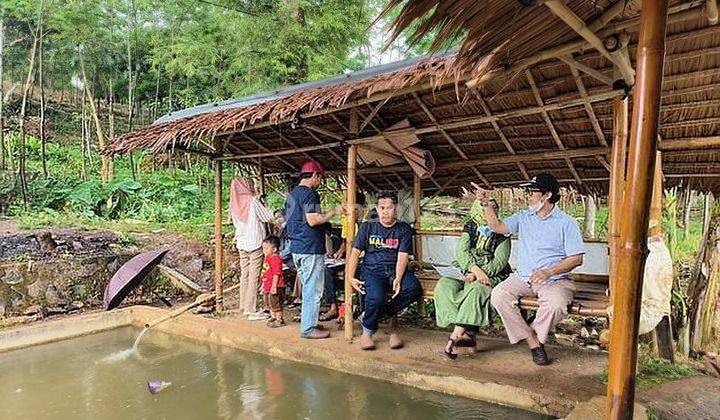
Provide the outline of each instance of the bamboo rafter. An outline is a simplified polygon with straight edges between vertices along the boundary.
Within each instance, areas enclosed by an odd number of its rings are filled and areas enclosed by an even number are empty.
[[[566,149],[559,136],[546,109],[541,110],[541,114],[555,142],[561,151]],[[541,96],[531,72],[529,68],[526,71],[526,75],[536,101],[539,107],[543,107],[544,104]],[[578,184],[582,184],[582,180],[579,175],[570,158],[566,158],[565,161],[573,176]]]

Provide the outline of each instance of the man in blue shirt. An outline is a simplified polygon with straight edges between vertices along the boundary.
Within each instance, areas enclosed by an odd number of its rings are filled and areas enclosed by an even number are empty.
[[[360,344],[363,350],[375,350],[373,336],[378,328],[378,319],[391,317],[418,300],[422,293],[420,283],[412,272],[407,271],[409,256],[412,252],[413,230],[407,223],[397,221],[397,194],[392,191],[384,191],[379,194],[376,207],[378,219],[362,223],[347,262],[353,288],[365,296],[364,314],[362,322],[363,328]],[[392,349],[399,349],[404,345],[393,328],[390,333],[389,344]],[[360,255],[364,250],[364,256],[359,275],[360,281],[356,277]],[[392,291],[392,297],[388,300],[385,295]]]
[[[501,317],[509,339],[512,344],[524,340],[529,344],[534,362],[539,365],[547,365],[549,360],[544,348],[548,335],[568,314],[567,309],[573,298],[575,286],[568,273],[582,264],[585,251],[582,236],[576,221],[554,205],[560,198],[558,181],[550,174],[541,174],[520,185],[525,190],[529,209],[521,211],[502,221],[498,217],[489,205],[485,205],[485,216],[488,226],[494,231],[501,234],[518,234],[519,239],[516,271],[492,290],[491,303]],[[517,304],[520,297],[534,296],[538,298],[539,306],[534,320],[530,326],[524,321]],[[474,184],[476,191],[476,198],[485,204],[488,200],[486,191]]]
[[[322,183],[324,175],[324,170],[318,162],[310,160],[304,163],[301,168],[301,179],[298,186],[293,189],[287,196],[285,204],[286,229],[290,244],[289,249],[296,267],[299,273],[302,286],[301,327],[301,338],[318,339],[330,337],[329,331],[318,327],[318,322],[320,303],[323,293],[325,269],[324,265],[326,224],[336,215],[340,215],[343,211],[342,207],[338,207],[328,212],[323,213],[320,206],[320,198],[316,190]]]

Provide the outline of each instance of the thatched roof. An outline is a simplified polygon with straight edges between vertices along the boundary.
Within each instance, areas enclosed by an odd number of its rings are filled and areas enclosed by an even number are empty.
[[[136,150],[158,151],[175,148],[215,154],[212,139],[222,139],[222,154],[253,163],[262,154],[265,172],[294,172],[309,155],[321,161],[329,170],[344,171],[347,141],[371,137],[407,117],[422,140],[419,145],[432,151],[438,164],[435,175],[421,184],[428,193],[456,193],[455,187],[477,179],[494,186],[511,185],[540,172],[551,171],[566,184],[604,192],[608,182],[607,155],[612,139],[612,98],[624,94],[607,83],[616,79],[611,61],[594,49],[542,5],[524,8],[515,0],[487,1],[411,1],[406,4],[440,4],[426,29],[439,28],[441,36],[450,36],[456,28],[485,28],[481,31],[467,31],[468,36],[459,55],[438,55],[367,70],[354,75],[338,77],[172,115],[162,122],[122,136],[105,151],[116,154]],[[669,185],[685,182],[699,189],[720,190],[720,26],[709,26],[700,3],[673,2],[669,21],[660,129],[663,166]],[[412,175],[405,166],[379,169],[361,166],[361,183],[371,187],[412,185]],[[637,39],[637,9],[628,5],[598,32],[612,35],[620,30],[629,32],[629,56],[634,62]],[[605,14],[607,2],[574,1],[566,2],[585,22],[595,22]],[[405,26],[413,21],[408,8],[398,19]],[[468,80],[482,80],[472,89],[466,86]],[[319,144],[332,144],[337,147],[314,150]],[[352,130],[351,121],[357,117],[359,131]],[[493,6],[475,10],[476,4]]]

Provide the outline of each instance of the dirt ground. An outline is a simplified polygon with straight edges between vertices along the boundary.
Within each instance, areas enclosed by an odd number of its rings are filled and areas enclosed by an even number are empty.
[[[696,376],[666,383],[658,387],[638,393],[638,397],[658,419],[676,419],[701,420],[720,419],[720,379],[708,376]]]

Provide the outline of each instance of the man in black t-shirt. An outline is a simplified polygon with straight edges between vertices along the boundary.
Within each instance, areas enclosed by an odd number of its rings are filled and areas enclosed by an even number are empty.
[[[413,230],[407,223],[397,221],[396,207],[397,203],[397,194],[391,191],[384,191],[379,194],[376,209],[379,216],[377,220],[363,223],[360,228],[348,260],[349,273],[354,273],[350,280],[354,289],[365,296],[364,316],[362,321],[363,331],[360,341],[362,350],[371,350],[376,347],[372,336],[377,331],[379,319],[393,316],[419,299],[422,293],[420,284],[412,272],[407,271],[409,256],[412,252]],[[389,342],[391,348],[396,349],[401,348],[403,344],[395,332],[391,331]],[[357,270],[361,251],[365,251],[358,277]],[[388,300],[386,296],[388,292],[392,292],[392,297]]]

